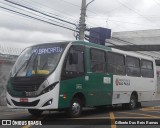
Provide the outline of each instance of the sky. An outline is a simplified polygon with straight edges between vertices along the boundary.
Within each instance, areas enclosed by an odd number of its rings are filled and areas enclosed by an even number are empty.
[[[87,28],[96,27],[105,27],[110,29],[114,32],[129,31],[141,30],[156,29],[160,29],[160,0],[95,0],[90,4],[88,5],[86,15],[86,22]],[[58,41],[65,40],[75,40],[75,34],[73,31],[69,30],[49,24],[29,18],[22,16],[14,14],[1,8],[0,9],[0,45],[3,45],[23,48],[30,45],[41,43],[45,43]],[[42,12],[52,13],[56,17],[63,19],[78,25],[79,21],[81,5],[82,0],[10,0],[13,2],[27,6],[32,8],[37,9]],[[43,19],[49,18],[37,13],[33,13],[33,12],[23,8],[17,9],[18,6],[16,6],[4,0],[0,0],[0,7],[3,7],[34,16],[43,16]],[[76,29],[76,26],[61,22],[60,25],[74,29]],[[51,23],[59,24],[57,20],[53,19],[46,19],[53,22]],[[91,1],[92,0],[87,0],[87,3]]]

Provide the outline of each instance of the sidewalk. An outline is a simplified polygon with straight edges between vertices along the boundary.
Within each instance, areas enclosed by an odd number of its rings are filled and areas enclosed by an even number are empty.
[[[12,109],[11,109],[6,106],[0,106],[0,112],[8,111],[12,111]]]
[[[10,112],[14,111],[12,112],[17,111],[25,111],[25,109],[15,109],[9,108],[6,106],[0,106],[0,112]]]

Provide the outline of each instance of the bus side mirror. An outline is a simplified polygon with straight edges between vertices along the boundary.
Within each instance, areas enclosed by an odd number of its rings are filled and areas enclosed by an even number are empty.
[[[78,64],[78,53],[70,53],[69,56],[69,63],[70,65],[74,64]]]

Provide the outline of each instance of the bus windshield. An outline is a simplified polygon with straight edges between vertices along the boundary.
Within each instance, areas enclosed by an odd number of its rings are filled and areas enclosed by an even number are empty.
[[[58,43],[56,44],[49,44],[30,47],[25,49],[18,58],[14,66],[13,67],[11,74],[12,74],[12,77],[30,77],[40,75],[47,75],[51,73],[56,67],[63,52],[66,46],[67,45],[63,43],[63,44]]]

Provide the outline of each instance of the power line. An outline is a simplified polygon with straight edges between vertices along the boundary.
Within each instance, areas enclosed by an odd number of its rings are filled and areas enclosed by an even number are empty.
[[[48,19],[46,20],[52,21],[58,23],[62,25],[65,25],[57,21],[50,19],[49,19],[46,17],[44,17],[40,15],[34,13],[23,9],[21,8],[19,8],[15,6],[13,6],[9,4],[5,3],[5,6],[6,5],[19,10],[28,12],[29,13],[39,18]],[[4,4],[4,3],[0,2],[0,3]]]
[[[56,11],[59,13],[62,13],[68,15],[69,17],[63,16],[56,14],[54,14],[48,11],[46,11],[46,7],[49,9],[54,10],[52,9],[54,8],[51,8],[43,3],[43,4],[39,2],[35,1],[33,1],[31,0],[26,2],[25,0],[21,0],[23,1],[29,4],[29,5],[33,5],[33,3],[36,4],[36,8],[39,4],[41,6],[39,6],[41,10],[46,13],[57,16],[62,18],[69,19],[71,21],[72,20],[74,22],[78,22],[78,21],[72,18],[69,18],[71,16],[65,13],[67,12],[64,12],[54,9]],[[43,7],[45,7],[45,9],[41,9]],[[31,4],[29,3],[32,2]]]
[[[155,0],[154,1],[159,7],[160,5],[160,3]]]
[[[32,8],[19,4],[8,0],[3,0],[5,1],[18,6],[22,7],[27,9],[41,14],[55,19],[59,20],[63,22],[65,22],[72,25],[76,26],[77,25],[73,23],[62,19],[56,17],[48,14],[44,13]]]
[[[65,0],[60,0],[67,3],[73,6],[80,7],[79,5],[75,4],[72,3]],[[89,22],[88,22],[87,26],[93,27],[94,26],[100,26]],[[92,13],[96,15],[102,15],[100,14],[99,14],[91,10],[87,9],[86,8],[87,11]],[[108,11],[107,13],[111,13],[112,11],[117,9],[123,5],[121,5],[117,7]],[[87,20],[88,16],[88,14],[86,18]],[[113,24],[115,24],[114,22]],[[90,26],[90,24],[91,24],[91,25]]]
[[[63,0],[60,1],[62,1],[69,4],[80,8],[80,6],[67,1]]]
[[[63,0],[60,0],[69,4],[80,8],[80,6],[67,1]],[[88,9],[87,9],[86,10],[94,14],[98,14],[93,11]]]
[[[108,19],[108,21],[119,22],[125,23],[128,24],[133,24],[143,26],[149,26],[156,27],[152,25],[147,25],[136,23],[123,21],[114,20]],[[90,18],[92,17],[87,17]],[[97,19],[97,18],[96,17],[96,19]]]
[[[151,20],[146,17],[145,17],[141,14],[135,10],[129,7],[124,3],[119,0],[116,0],[126,8],[132,11],[138,15],[142,17],[148,21],[152,23],[153,23]],[[160,26],[156,25],[154,26],[160,27]]]
[[[29,17],[29,18],[37,20],[43,22],[48,23],[48,24],[60,27],[73,31],[77,31],[76,30],[63,26],[55,24],[51,22],[46,21],[32,16],[22,13],[18,12],[14,10],[10,9],[0,6],[1,9],[2,7],[2,9],[10,11],[10,12],[18,14],[22,16]]]

